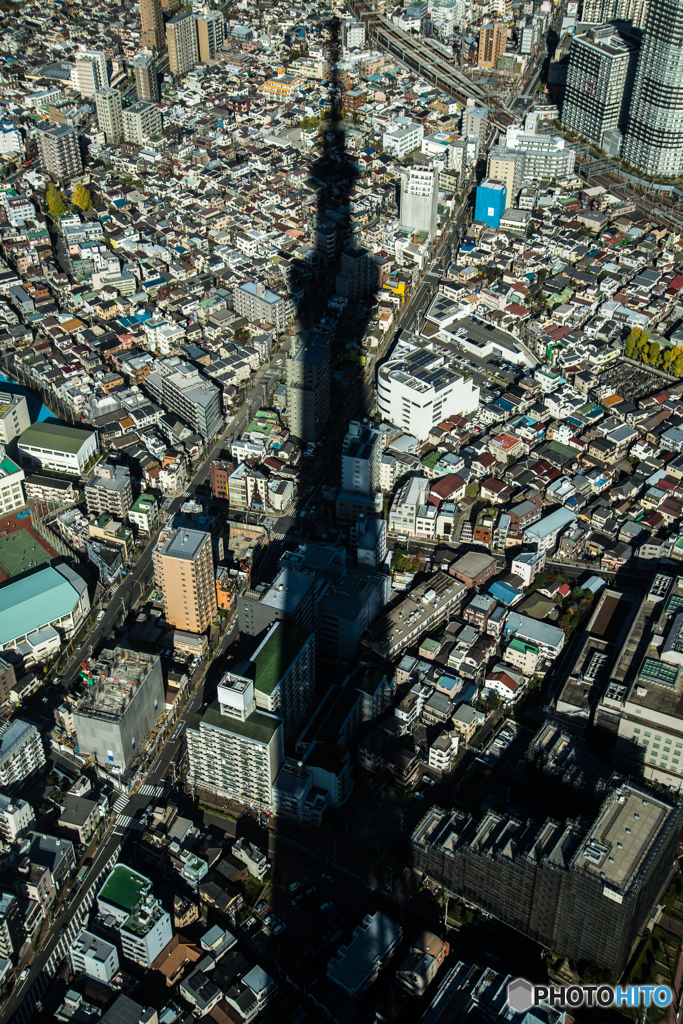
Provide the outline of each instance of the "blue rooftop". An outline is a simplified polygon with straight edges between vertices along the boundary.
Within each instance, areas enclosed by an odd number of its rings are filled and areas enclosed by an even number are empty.
[[[38,629],[63,616],[70,615],[79,599],[79,594],[65,576],[52,567],[47,567],[26,578],[12,582],[0,588],[0,644],[5,644],[33,630]]]

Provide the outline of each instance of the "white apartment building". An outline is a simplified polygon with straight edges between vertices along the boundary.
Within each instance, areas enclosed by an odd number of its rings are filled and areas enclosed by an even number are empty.
[[[273,785],[284,760],[282,719],[256,709],[254,684],[251,680],[226,676],[218,686],[217,700],[206,709],[197,727],[187,728],[187,738],[191,780],[195,789],[205,789],[232,799],[269,808],[273,806]]]
[[[69,955],[73,971],[76,975],[82,973],[108,985],[119,970],[119,961],[116,947],[112,944],[85,929],[81,930],[69,947]]]
[[[280,333],[293,318],[296,310],[294,299],[290,296],[273,292],[262,282],[247,281],[239,285],[234,289],[233,298],[235,313],[244,317],[254,324],[268,322]]]
[[[398,159],[403,159],[406,155],[419,148],[423,139],[424,130],[422,125],[411,122],[407,124],[399,123],[383,134],[382,144],[383,152]]]
[[[46,760],[42,738],[36,726],[18,719],[0,725],[0,787],[9,788],[27,778],[44,765]]]
[[[415,231],[426,231],[433,240],[436,236],[439,186],[439,171],[415,166],[401,170],[400,211],[400,226]]]
[[[398,489],[393,499],[389,512],[388,526],[389,532],[404,535],[415,535],[418,513],[426,503],[430,485],[426,477],[414,476],[404,482]]]
[[[9,844],[13,843],[35,825],[35,816],[32,806],[25,800],[20,797],[11,798],[5,794],[0,794],[0,836],[4,842]]]
[[[20,508],[25,504],[25,500],[22,483],[25,477],[23,470],[12,461],[4,452],[4,446],[0,444],[0,514],[9,514]]]
[[[351,421],[344,441],[342,456],[342,491],[374,496],[379,489],[379,470],[383,444],[380,432],[373,427],[356,421]]]
[[[112,870],[97,896],[98,909],[102,915],[112,917],[119,929],[122,952],[128,958],[148,968],[172,939],[173,931],[170,916],[151,893],[152,881],[123,863],[118,863]]]
[[[107,143],[117,144],[121,142],[123,135],[122,95],[120,89],[108,87],[104,89],[98,89],[95,93],[95,102],[99,129],[105,133]]]
[[[435,353],[427,353],[427,349],[416,349],[410,353],[390,360],[380,367],[378,374],[377,403],[382,416],[396,426],[415,436],[420,441],[425,441],[434,427],[452,414],[466,415],[477,410],[479,399],[479,388],[470,377],[447,366],[443,357]]]
[[[109,87],[109,81],[105,53],[101,51],[81,51],[76,54],[76,59],[71,75],[73,87],[79,91],[83,97],[93,97],[97,91]]]
[[[123,136],[125,142],[143,146],[147,140],[153,136],[161,134],[162,126],[161,112],[154,103],[140,100],[123,110]]]

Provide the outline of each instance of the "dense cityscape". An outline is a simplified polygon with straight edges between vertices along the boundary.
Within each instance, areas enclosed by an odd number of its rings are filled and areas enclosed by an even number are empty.
[[[186,0],[0,0],[0,1023],[130,1024],[323,1024],[563,1024],[632,1021],[678,1024],[683,1007],[683,411],[683,0],[316,0]]]

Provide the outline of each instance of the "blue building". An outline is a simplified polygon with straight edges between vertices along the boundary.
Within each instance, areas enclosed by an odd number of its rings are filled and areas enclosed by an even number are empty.
[[[491,179],[487,179],[476,189],[475,220],[484,223],[489,227],[498,228],[502,217],[506,209],[507,189],[502,182]]]

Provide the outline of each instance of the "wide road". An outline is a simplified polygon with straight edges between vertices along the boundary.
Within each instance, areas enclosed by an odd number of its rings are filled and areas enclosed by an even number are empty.
[[[211,671],[211,666],[221,659],[237,632],[236,620],[220,643],[212,662],[203,665],[193,679],[194,691],[170,733],[138,792],[131,795],[112,793],[114,812],[112,824],[96,852],[88,874],[70,905],[55,919],[48,937],[32,961],[29,976],[26,981],[16,987],[0,1012],[0,1022],[9,1021],[18,1010],[22,1011],[16,1019],[20,1022],[27,1020],[48,979],[46,975],[39,979],[61,942],[63,947],[78,933],[79,925],[74,919],[85,900],[99,889],[105,878],[100,876],[108,862],[118,853],[124,855],[126,842],[133,842],[140,832],[135,827],[142,812],[163,793],[169,782],[169,766],[176,758],[188,724],[203,704],[206,673]],[[63,958],[58,954],[54,967]],[[50,977],[55,970],[49,970]]]

